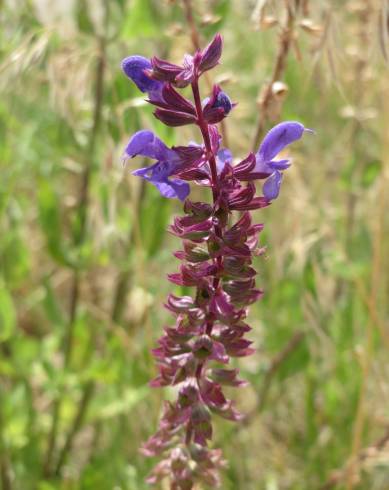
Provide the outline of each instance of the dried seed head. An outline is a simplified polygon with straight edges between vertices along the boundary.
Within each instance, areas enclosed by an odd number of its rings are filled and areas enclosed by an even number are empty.
[[[313,36],[319,37],[322,35],[323,31],[323,27],[319,24],[315,24],[311,19],[307,18],[303,19],[299,22],[299,25],[304,31]]]
[[[221,20],[221,16],[215,15],[211,13],[207,13],[202,16],[200,24],[204,27],[206,26],[213,25],[217,23]]]
[[[275,17],[270,15],[266,15],[260,19],[259,28],[261,30],[267,30],[272,28],[278,25],[278,21]]]
[[[272,94],[277,97],[282,97],[286,95],[289,90],[287,84],[281,81],[277,81],[273,83],[271,89],[272,90]]]

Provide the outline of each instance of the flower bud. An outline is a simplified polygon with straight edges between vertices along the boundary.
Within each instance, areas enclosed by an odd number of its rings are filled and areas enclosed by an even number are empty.
[[[183,449],[179,447],[177,447],[172,450],[171,455],[171,469],[174,471],[179,471],[183,470],[187,466],[188,460],[188,458]]]
[[[216,35],[210,44],[202,51],[201,56],[201,60],[199,64],[199,71],[202,73],[212,68],[217,65],[221,56],[223,43],[222,38],[220,34],[216,34]]]
[[[204,359],[206,358],[212,354],[213,346],[213,342],[211,338],[207,335],[201,335],[195,342],[193,346],[193,352],[195,356],[199,359]]]
[[[178,398],[178,403],[181,408],[185,408],[191,405],[198,400],[198,390],[196,381],[194,378],[190,378],[179,391]]]

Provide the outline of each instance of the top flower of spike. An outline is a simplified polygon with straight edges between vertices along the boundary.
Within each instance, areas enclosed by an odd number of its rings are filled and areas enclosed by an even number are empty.
[[[178,93],[176,88],[183,88],[190,84],[197,83],[198,78],[206,71],[216,66],[219,62],[222,50],[222,38],[218,33],[209,45],[202,51],[198,51],[193,55],[185,55],[181,66],[156,57],[149,59],[136,55],[125,58],[122,63],[122,70],[136,85],[144,93],[148,95],[147,101],[157,107],[154,113],[155,117],[168,126],[178,126],[203,123],[211,127],[226,117],[234,106],[227,94],[217,85],[213,86],[212,94],[202,102],[201,114],[195,104]],[[154,158],[158,162],[149,167],[138,169],[133,174],[142,177],[156,186],[164,197],[185,200],[190,191],[189,184],[183,180],[205,181],[203,179],[187,178],[196,175],[200,177],[202,167],[207,166],[206,152],[202,146],[194,144],[184,147],[170,149],[156,136],[150,131],[140,131],[133,136],[126,148],[125,157],[132,158],[138,155]],[[264,198],[268,203],[278,197],[282,179],[282,172],[290,166],[290,160],[273,160],[287,145],[301,138],[304,131],[309,131],[301,123],[292,121],[279,124],[268,132],[258,150],[248,172],[236,171],[239,180],[251,181],[259,179],[266,179],[262,189]],[[234,175],[231,156],[227,162],[217,159],[219,171],[227,164]],[[215,149],[217,154],[232,154],[227,148],[219,149],[220,139],[216,138]]]
[[[306,128],[299,122],[288,121],[278,124],[269,131],[262,142],[256,155],[256,159],[255,172],[261,173],[270,174],[263,186],[263,193],[265,198],[270,201],[278,197],[282,179],[282,170],[286,170],[290,165],[290,160],[286,159],[278,160],[273,160],[286,146],[302,137],[304,131],[312,132],[312,130]]]
[[[213,40],[202,52],[198,52],[193,56],[185,54],[182,66],[177,65],[161,59],[154,57],[150,60],[139,55],[135,55],[125,58],[122,63],[122,68],[125,73],[138,87],[143,93],[148,93],[150,97],[160,94],[163,86],[168,82],[179,88],[185,87],[191,83],[195,77],[216,66],[219,62],[222,51],[222,37],[218,33]]]

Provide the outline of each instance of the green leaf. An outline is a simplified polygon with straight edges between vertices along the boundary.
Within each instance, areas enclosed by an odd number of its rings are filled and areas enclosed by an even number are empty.
[[[0,254],[2,258],[3,274],[6,281],[14,287],[23,283],[29,273],[30,267],[30,261],[29,250],[26,243],[24,242],[21,234],[15,224],[13,222],[10,227],[2,238],[2,243],[0,243]]]
[[[94,32],[94,28],[93,23],[92,23],[88,13],[88,5],[86,1],[87,0],[80,0],[75,4],[77,5],[77,9],[76,13],[77,23],[80,30],[89,34]]]
[[[140,225],[143,243],[144,243],[147,254],[150,257],[154,256],[160,249],[162,243],[166,235],[166,231],[170,215],[170,201],[160,195],[158,191],[153,186],[147,185],[145,191],[147,195],[143,201],[140,219]]]
[[[310,359],[310,355],[306,340],[307,339],[303,339],[291,354],[289,354],[285,360],[281,363],[277,373],[278,379],[281,380],[296,374],[306,368],[308,364]]]
[[[44,300],[44,305],[47,315],[49,319],[52,324],[57,326],[61,326],[65,325],[65,321],[63,312],[53,289],[49,277],[44,282],[45,292],[46,292]]]
[[[92,418],[103,419],[110,419],[122,414],[130,412],[134,406],[138,404],[145,396],[148,392],[148,388],[139,388],[135,389],[131,387],[126,390],[122,393],[120,397],[115,397],[112,401],[102,400],[98,407],[96,407],[94,413],[92,414]]]
[[[15,329],[16,321],[16,314],[12,298],[5,285],[2,281],[0,284],[0,341],[5,341],[11,337]]]
[[[39,187],[38,193],[39,211],[40,222],[46,237],[49,251],[53,258],[62,264],[67,263],[63,248],[61,224],[61,217],[59,200],[51,185],[46,181],[41,181]]]
[[[373,184],[380,173],[381,172],[382,164],[380,161],[373,161],[366,164],[363,169],[361,182],[363,186],[364,187],[368,187],[372,185]]]
[[[130,8],[126,20],[123,25],[122,34],[124,38],[131,38],[141,36],[150,37],[156,34],[159,28],[154,18],[150,0],[132,0]]]

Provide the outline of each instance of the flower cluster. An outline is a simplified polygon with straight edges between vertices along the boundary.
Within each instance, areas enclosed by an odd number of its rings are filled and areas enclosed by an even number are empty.
[[[203,51],[185,56],[181,66],[155,57],[149,60],[140,56],[131,56],[123,61],[123,71],[148,97],[148,102],[156,106],[155,117],[168,126],[197,125],[203,142],[169,148],[149,130],[142,130],[133,135],[125,150],[126,159],[140,155],[151,158],[156,163],[132,172],[155,185],[163,196],[184,201],[184,216],[176,217],[169,231],[182,240],[182,249],[174,253],[181,262],[180,271],[167,277],[174,284],[194,289],[193,296],[169,296],[165,306],[177,318],[174,326],[165,328],[158,347],[153,350],[160,372],[151,383],[154,387],[177,386],[176,401],[165,403],[158,431],[143,445],[142,452],[148,456],[162,455],[162,460],[155,468],[148,481],[155,484],[167,477],[173,490],[190,490],[196,481],[215,486],[220,484],[219,470],[225,466],[220,450],[210,448],[213,413],[235,422],[242,417],[223,391],[224,386],[242,386],[246,383],[238,377],[238,370],[227,367],[231,358],[247,356],[253,353],[252,342],[244,337],[251,330],[246,321],[248,306],[262,296],[262,290],[257,288],[252,260],[264,250],[258,246],[258,235],[264,225],[252,223],[250,211],[268,206],[279,194],[283,171],[289,167],[290,160],[276,158],[284,147],[300,138],[306,129],[299,122],[285,122],[274,127],[265,137],[256,154],[252,153],[239,162],[234,162],[231,152],[223,147],[217,124],[229,114],[235,105],[221,88],[216,84],[208,98],[200,100],[199,79],[203,73],[218,65],[222,50],[222,37],[218,34]],[[190,187],[189,182],[209,188],[212,193],[212,203],[194,202],[189,199]],[[177,90],[191,85],[193,102],[180,94]],[[257,181],[264,181],[261,196],[257,192]]]

